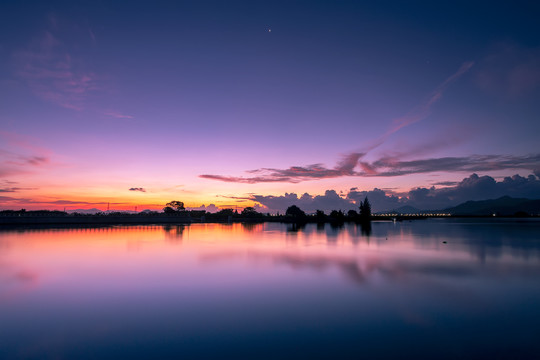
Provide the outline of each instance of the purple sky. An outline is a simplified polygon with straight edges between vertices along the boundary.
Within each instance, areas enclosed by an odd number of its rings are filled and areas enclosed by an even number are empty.
[[[376,188],[383,192],[379,209],[407,203],[434,208],[463,199],[502,196],[539,197],[540,153],[540,44],[539,5],[535,2],[490,3],[485,5],[457,2],[443,4],[420,2],[377,3],[318,1],[139,2],[86,1],[1,3],[0,12],[0,209],[39,208],[105,208],[109,202],[117,209],[159,208],[172,199],[183,200],[190,207],[213,204],[221,207],[258,205],[267,210],[281,210],[290,201],[323,208],[355,206],[357,199]],[[465,198],[464,186],[480,188]],[[299,200],[305,192],[304,201],[327,201],[309,205]],[[417,187],[427,191],[420,200]],[[278,205],[267,199],[284,199]]]

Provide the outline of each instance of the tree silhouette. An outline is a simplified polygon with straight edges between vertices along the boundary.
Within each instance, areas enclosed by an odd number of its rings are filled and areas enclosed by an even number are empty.
[[[361,201],[360,208],[360,217],[361,221],[369,221],[371,217],[371,205],[367,197],[366,197],[362,203]]]
[[[233,209],[228,208],[220,210],[215,214],[218,216],[223,216],[221,217],[228,216],[226,217],[231,216],[231,217],[235,214]]]
[[[263,216],[262,215],[262,214],[256,211],[254,207],[247,207],[243,209],[241,213],[242,217],[250,218]]]
[[[330,214],[330,217],[333,222],[337,222],[341,223],[344,222],[345,218],[345,217],[344,213],[340,210],[339,211],[335,210],[332,210]]]
[[[316,215],[315,215],[317,223],[324,223],[326,219],[326,214],[321,210],[316,210]]]
[[[295,218],[302,218],[306,216],[305,212],[295,205],[292,205],[287,208],[285,215],[287,216],[291,216]]]
[[[176,212],[176,210],[169,206],[167,206],[163,208],[163,211],[164,213],[169,215],[177,213]]]
[[[185,210],[184,203],[180,201],[174,200],[166,204],[166,206],[175,209],[176,211],[180,211]]]
[[[184,203],[180,201],[174,200],[167,203],[163,210],[164,213],[170,215],[177,214],[184,210],[185,210]]]

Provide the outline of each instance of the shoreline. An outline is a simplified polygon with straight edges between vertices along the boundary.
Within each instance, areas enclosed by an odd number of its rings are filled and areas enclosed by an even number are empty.
[[[124,225],[176,224],[188,224],[193,222],[193,219],[189,217],[169,216],[165,215],[161,216],[155,216],[133,215],[126,216],[118,215],[109,215],[105,216],[99,215],[83,215],[79,216],[10,216],[0,217],[0,226],[5,225],[93,225]]]
[[[342,221],[338,221],[331,219],[320,220],[307,218],[301,219],[296,219],[283,216],[277,216],[254,218],[231,217],[225,218],[176,216],[164,215],[155,215],[151,216],[143,215],[82,215],[78,216],[0,216],[0,229],[6,227],[31,226],[91,226],[126,225],[188,225],[194,223],[260,223],[273,222],[306,224],[310,223],[329,224],[334,224],[355,223],[362,224],[362,222],[346,219]],[[539,219],[540,217],[536,216],[523,217],[509,216],[467,216],[463,215],[445,216],[405,216],[372,216],[370,221],[379,222],[385,221],[396,222],[431,219],[488,219],[492,220],[503,219],[507,220],[512,219],[518,220],[535,219]]]

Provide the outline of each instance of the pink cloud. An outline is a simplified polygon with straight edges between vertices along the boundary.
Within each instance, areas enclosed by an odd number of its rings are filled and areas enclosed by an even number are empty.
[[[203,178],[223,181],[226,182],[251,183],[272,182],[288,182],[295,183],[311,179],[335,178],[345,176],[355,176],[354,170],[360,158],[365,155],[361,153],[352,153],[344,155],[334,168],[327,168],[321,164],[314,164],[302,167],[298,166],[294,166],[287,169],[279,169],[265,168],[248,171],[249,173],[261,175],[251,177],[241,177],[204,174],[199,176]]]
[[[49,32],[45,32],[41,37],[33,42],[25,49],[14,54],[18,76],[25,81],[34,94],[43,99],[68,109],[83,110],[85,96],[91,91],[96,89],[96,75],[81,68],[72,58],[65,48],[64,44]]]
[[[431,172],[424,169],[419,170],[409,169],[402,171],[398,169],[401,163],[397,158],[391,161],[391,157],[384,157],[375,162],[371,163],[360,161],[368,153],[383,144],[388,138],[392,134],[405,127],[424,119],[429,115],[432,105],[441,99],[446,88],[469,70],[475,64],[471,62],[464,62],[457,71],[442,82],[430,95],[425,102],[405,116],[394,120],[391,127],[381,136],[371,144],[361,150],[344,155],[335,167],[328,168],[321,164],[314,164],[306,166],[294,166],[284,169],[262,168],[246,172],[258,176],[247,177],[229,176],[210,174],[199,175],[202,178],[229,182],[246,183],[251,184],[265,182],[286,182],[295,183],[308,180],[349,176],[381,176],[381,167],[385,176],[395,176],[418,172]],[[358,165],[362,171],[354,170]],[[466,159],[462,161],[466,163]]]
[[[0,139],[10,147],[16,148],[30,152],[45,154],[50,154],[51,152],[50,150],[39,146],[35,144],[39,142],[39,139],[29,136],[22,135],[14,132],[4,131],[0,131]]]
[[[9,176],[26,173],[34,169],[45,166],[49,166],[53,163],[51,162],[52,152],[49,150],[35,145],[39,140],[11,132],[0,131],[0,138],[5,147],[0,149],[0,176]]]
[[[38,166],[49,163],[49,158],[48,158],[44,156],[26,156],[16,155],[17,159],[18,160],[7,160],[6,159],[5,164],[16,165],[29,165]]]
[[[525,95],[540,87],[540,48],[525,48],[517,45],[506,43],[498,45],[479,65],[480,68],[475,77],[476,83],[480,88],[491,94],[506,97],[513,98]]]
[[[104,115],[115,118],[120,119],[132,119],[133,117],[133,116],[125,114],[112,110],[106,110],[104,113]]]
[[[469,70],[474,64],[474,62],[464,62],[458,70],[437,87],[429,96],[426,101],[413,110],[408,114],[402,117],[393,120],[393,123],[391,127],[382,137],[382,139],[386,139],[390,135],[405,127],[425,119],[429,116],[432,106],[442,98],[443,93],[450,84],[455,81]]]
[[[526,169],[531,171],[540,168],[540,154],[532,154],[520,156],[500,155],[475,155],[459,157],[421,158],[409,160],[403,160],[395,156],[384,156],[372,162],[360,161],[362,154],[355,154],[355,166],[350,168],[351,156],[346,156],[332,169],[319,164],[302,167],[291,167],[287,169],[275,169],[263,168],[250,171],[258,176],[248,177],[227,176],[206,174],[198,176],[202,178],[230,182],[253,184],[257,183],[280,182],[298,183],[303,181],[351,176],[364,177],[393,177],[414,174],[422,174],[438,172],[473,172],[518,169]],[[360,167],[359,171],[353,169]]]
[[[96,37],[93,31],[91,30],[93,29],[88,29],[89,33],[91,39],[94,44],[96,43]]]

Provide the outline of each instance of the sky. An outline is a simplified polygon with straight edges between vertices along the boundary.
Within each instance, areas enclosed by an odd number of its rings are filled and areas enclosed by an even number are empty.
[[[169,200],[182,200],[188,207],[210,209],[253,206],[264,212],[282,211],[293,202],[309,210],[353,209],[367,195],[379,211],[406,205],[435,209],[463,202],[507,195],[540,199],[540,22],[540,3],[533,1],[494,2],[346,1],[2,1],[0,7],[0,209],[113,209],[124,210],[161,209]]]

